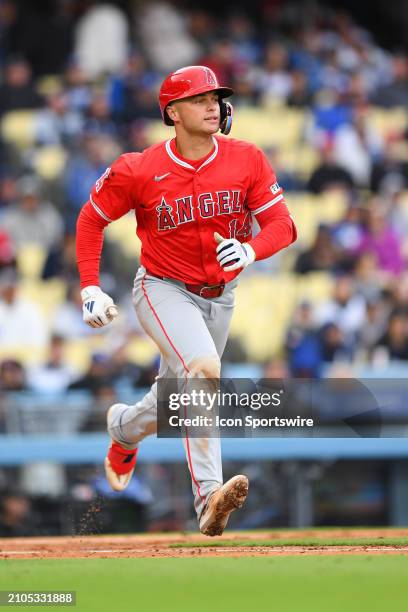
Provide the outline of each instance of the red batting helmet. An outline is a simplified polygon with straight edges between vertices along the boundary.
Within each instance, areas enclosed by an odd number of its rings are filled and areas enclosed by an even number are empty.
[[[174,125],[173,121],[167,115],[166,108],[171,102],[211,91],[217,91],[220,95],[220,99],[233,95],[233,89],[226,87],[221,87],[215,74],[211,69],[205,66],[187,66],[176,71],[167,76],[163,82],[160,89],[159,98],[160,107],[164,123],[167,125]]]

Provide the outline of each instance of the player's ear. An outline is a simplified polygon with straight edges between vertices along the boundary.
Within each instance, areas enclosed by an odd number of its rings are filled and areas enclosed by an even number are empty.
[[[175,104],[173,103],[174,104],[170,104],[166,107],[166,111],[169,117],[172,121],[177,121],[178,117],[178,114],[177,109]]]

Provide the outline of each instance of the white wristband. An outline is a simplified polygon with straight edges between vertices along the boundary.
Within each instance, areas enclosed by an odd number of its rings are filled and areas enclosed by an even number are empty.
[[[91,286],[93,285],[85,287],[81,291],[81,297],[83,301],[92,297],[94,297],[103,293],[100,287],[98,286]]]

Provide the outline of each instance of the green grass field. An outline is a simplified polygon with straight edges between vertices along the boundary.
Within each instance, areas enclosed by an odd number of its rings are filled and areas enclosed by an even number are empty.
[[[265,547],[291,547],[298,546],[314,548],[319,547],[353,546],[372,547],[385,546],[404,547],[408,547],[408,537],[360,537],[329,538],[309,537],[302,537],[286,539],[281,537],[277,539],[267,538],[260,539],[242,540],[237,539],[231,540],[227,539],[206,542],[200,541],[192,541],[180,543],[170,543],[168,548],[212,548]]]
[[[279,612],[363,612],[406,611],[408,607],[408,557],[401,555],[377,556],[364,554],[353,556],[296,556],[219,558],[83,559],[49,560],[4,560],[0,562],[0,590],[75,590],[77,594],[77,606],[72,610],[113,612],[117,610],[197,612],[273,610]]]

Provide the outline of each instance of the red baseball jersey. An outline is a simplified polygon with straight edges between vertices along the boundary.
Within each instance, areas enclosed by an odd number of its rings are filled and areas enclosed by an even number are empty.
[[[213,136],[214,150],[200,162],[188,162],[177,153],[174,139],[152,146],[141,153],[125,153],[109,167],[96,183],[91,193],[90,202],[99,215],[106,221],[114,221],[131,210],[135,211],[137,226],[136,230],[142,244],[141,263],[148,271],[166,277],[178,279],[188,283],[201,283],[216,284],[232,280],[241,271],[225,272],[216,259],[215,231],[226,238],[233,237],[242,242],[249,242],[252,237],[252,218],[276,206],[282,216],[282,205],[289,216],[283,201],[283,194],[272,169],[262,151],[250,143],[220,136]]]

